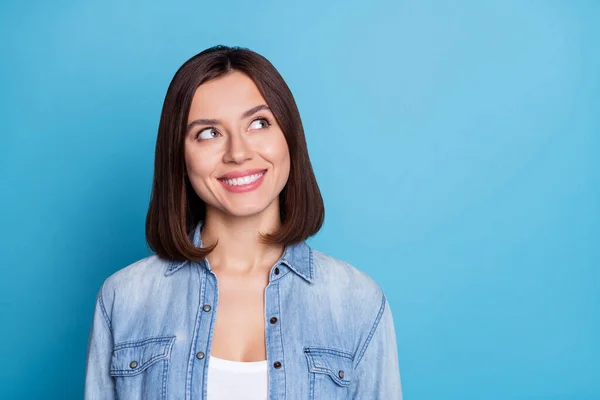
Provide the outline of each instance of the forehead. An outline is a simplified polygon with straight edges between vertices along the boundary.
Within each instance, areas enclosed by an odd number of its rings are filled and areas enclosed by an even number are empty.
[[[197,88],[193,97],[190,109],[188,120],[189,121],[199,118],[238,118],[245,111],[257,105],[266,104],[265,100],[251,78],[240,72],[234,71],[225,75],[202,84]]]

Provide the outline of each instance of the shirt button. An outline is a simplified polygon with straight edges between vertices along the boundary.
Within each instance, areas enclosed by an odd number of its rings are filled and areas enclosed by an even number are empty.
[[[275,317],[271,317],[270,319],[270,323],[273,324],[275,324],[277,322],[277,318]]]
[[[276,267],[274,271],[275,275],[278,275],[280,272],[279,268]]]
[[[129,365],[131,369],[134,369],[138,366],[138,362],[136,361],[132,361]]]
[[[206,355],[202,352],[198,352],[197,354],[196,352],[196,358],[200,360],[202,360],[205,356]]]
[[[203,310],[206,312],[212,311],[211,310],[211,306],[207,304],[203,306]]]
[[[344,371],[342,370],[341,369],[338,373],[339,378],[342,379],[344,378]]]
[[[275,366],[273,367],[277,369],[281,368],[282,365],[281,362],[277,361],[275,362],[274,362],[273,366]]]

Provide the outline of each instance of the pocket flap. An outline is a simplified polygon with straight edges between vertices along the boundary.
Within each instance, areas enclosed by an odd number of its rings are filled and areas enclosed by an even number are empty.
[[[110,372],[111,376],[129,376],[139,374],[153,364],[169,357],[172,345],[175,339],[175,335],[170,337],[158,337],[126,342],[121,343],[115,346],[112,354]]]
[[[306,347],[304,349],[308,362],[310,372],[317,373],[328,374],[339,386],[347,386],[352,382],[353,368],[353,355],[342,351],[328,348],[314,347]]]

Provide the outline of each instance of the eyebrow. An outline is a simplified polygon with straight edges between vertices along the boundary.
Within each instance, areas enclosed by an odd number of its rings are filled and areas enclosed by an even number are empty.
[[[189,132],[194,126],[201,125],[217,125],[221,123],[218,119],[197,119],[188,124],[187,129],[186,127],[186,132],[190,133]],[[270,108],[266,104],[262,104],[254,107],[246,111],[241,115],[241,119],[247,118],[261,110],[266,110],[270,111]]]

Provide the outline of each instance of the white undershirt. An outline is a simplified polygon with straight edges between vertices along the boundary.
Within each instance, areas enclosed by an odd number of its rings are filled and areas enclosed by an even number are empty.
[[[268,388],[267,360],[252,362],[240,362],[222,359],[210,356],[209,361],[207,384],[207,400],[267,400]]]

